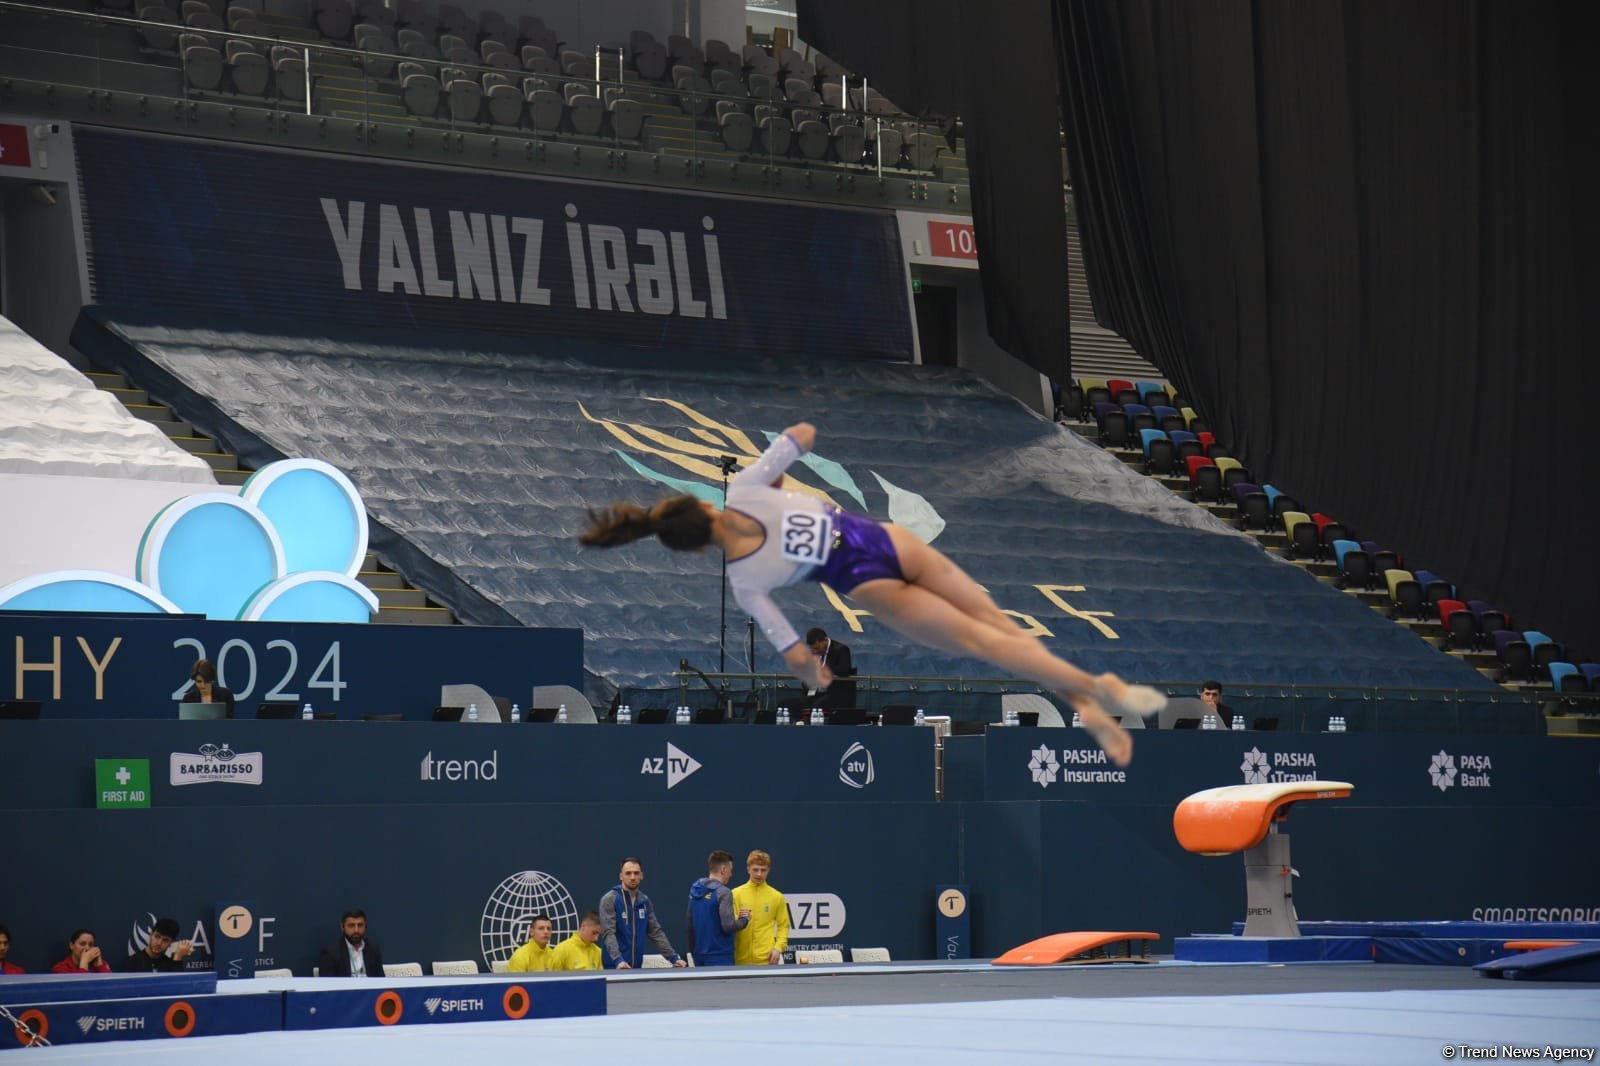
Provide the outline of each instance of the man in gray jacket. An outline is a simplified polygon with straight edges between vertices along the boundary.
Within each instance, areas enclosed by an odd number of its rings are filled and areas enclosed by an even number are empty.
[[[619,872],[619,882],[602,897],[598,910],[602,925],[602,947],[603,963],[606,969],[638,969],[645,954],[645,940],[676,967],[684,967],[684,961],[674,950],[661,928],[649,897],[639,890],[643,879],[642,864],[636,857],[624,859]]]
[[[733,907],[731,890],[728,886],[733,870],[733,859],[730,853],[719,849],[708,856],[708,874],[695,882],[690,888],[687,918],[689,950],[698,966],[733,965],[733,934],[746,927],[749,921],[748,911],[736,917]]]

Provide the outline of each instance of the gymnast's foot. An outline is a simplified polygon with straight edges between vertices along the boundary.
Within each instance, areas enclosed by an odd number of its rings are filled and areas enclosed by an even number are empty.
[[[1080,697],[1071,701],[1079,714],[1081,726],[1106,753],[1112,762],[1119,767],[1125,767],[1131,762],[1133,746],[1133,736],[1095,700],[1088,697]]]
[[[1105,673],[1095,679],[1095,698],[1109,711],[1118,715],[1135,715],[1146,717],[1160,711],[1167,704],[1167,697],[1158,690],[1148,686],[1127,683],[1113,673]]]

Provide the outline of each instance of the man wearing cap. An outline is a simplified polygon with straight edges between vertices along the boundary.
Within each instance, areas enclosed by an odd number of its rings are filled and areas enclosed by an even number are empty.
[[[184,961],[194,949],[191,940],[176,940],[180,930],[178,922],[171,917],[162,917],[154,923],[144,948],[130,955],[115,967],[116,971],[126,973],[151,972],[173,972],[185,970]]]

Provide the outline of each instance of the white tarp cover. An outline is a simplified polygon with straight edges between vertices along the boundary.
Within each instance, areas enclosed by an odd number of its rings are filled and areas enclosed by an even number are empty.
[[[83,374],[4,318],[0,316],[0,473],[135,479],[215,485],[210,466],[171,441],[159,428],[132,415],[115,397],[96,388]]]

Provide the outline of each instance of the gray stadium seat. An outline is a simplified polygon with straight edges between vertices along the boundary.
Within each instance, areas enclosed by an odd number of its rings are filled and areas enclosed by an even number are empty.
[[[599,136],[605,117],[605,111],[601,100],[591,95],[574,95],[569,98],[569,120],[574,132],[587,136]]]
[[[218,31],[224,29],[222,20],[215,14],[208,10],[185,15],[183,19],[185,27],[195,30]]]
[[[378,25],[386,28],[394,26],[396,19],[394,10],[386,6],[383,0],[358,0],[354,6],[355,13],[364,23]]]
[[[644,107],[638,100],[623,98],[615,101],[609,106],[612,134],[622,140],[637,141],[641,138],[645,119]]]
[[[177,30],[167,30],[152,26],[141,26],[138,32],[145,45],[153,49],[168,51],[176,48]],[[175,26],[181,25],[181,19],[174,10],[164,5],[155,4],[142,6],[138,10],[138,18],[145,22],[169,24]]]
[[[532,44],[522,45],[520,54],[524,67],[528,68],[531,61],[536,59],[549,60],[549,56],[542,47]],[[551,72],[559,72],[559,65],[551,62]]]
[[[830,144],[830,137],[827,127],[820,121],[813,118],[798,122],[795,128],[795,137],[796,145],[802,157],[809,160],[821,160],[826,154]]]
[[[431,119],[437,115],[441,91],[437,78],[423,71],[419,65],[403,63],[400,67],[402,92],[402,100],[409,113]]]
[[[842,163],[851,164],[861,164],[865,151],[865,130],[858,124],[847,121],[835,121],[831,135],[833,155],[835,159]]]
[[[481,41],[479,45],[480,55],[485,65],[492,55],[500,53],[509,53],[510,50],[506,44],[498,40],[490,38]]]
[[[750,151],[754,138],[754,123],[751,117],[735,109],[719,115],[719,129],[723,143],[729,150],[743,154]]]
[[[777,89],[774,77],[758,72],[751,72],[746,80],[750,96],[758,100],[781,100],[782,96]]]
[[[715,105],[715,116],[719,125],[727,114],[749,114],[748,106],[739,102],[727,100],[718,100]]]
[[[314,22],[316,29],[325,37],[334,41],[348,40],[352,29],[354,18],[353,10],[347,0],[316,0]]]
[[[754,73],[758,73],[771,77],[776,77],[779,72],[779,62],[760,45],[748,44],[743,47],[741,55],[745,67]]]
[[[378,78],[390,78],[395,74],[396,61],[390,57],[397,49],[390,43],[380,37],[369,37],[358,46],[362,51],[385,54],[363,56],[362,67],[368,75]]]
[[[220,86],[223,70],[223,56],[219,50],[208,43],[204,37],[192,34],[182,34],[178,43],[182,59],[185,82],[189,87],[203,91],[215,90]]]
[[[769,156],[780,157],[787,155],[791,141],[791,130],[788,120],[783,116],[774,114],[763,117],[757,123],[761,153]]]
[[[464,38],[453,33],[446,32],[440,34],[437,40],[437,45],[441,55],[447,56],[458,50],[469,50],[467,42]]]
[[[306,77],[306,69],[303,59],[298,57],[287,57],[276,61],[273,65],[277,95],[283,101],[297,105],[304,105],[306,101],[305,81]]]
[[[562,98],[558,93],[547,89],[539,89],[527,94],[529,119],[532,126],[538,131],[553,133],[560,129],[564,110]]]
[[[271,69],[265,57],[253,51],[243,51],[234,55],[226,61],[234,89],[241,94],[259,97],[265,97],[270,81]]]
[[[405,27],[397,30],[396,35],[397,45],[403,49],[406,44],[431,43],[426,35],[414,28]]]
[[[450,117],[453,121],[474,123],[479,121],[482,104],[482,89],[478,83],[466,77],[459,77],[447,83],[446,90]]]
[[[506,78],[492,73],[483,75],[483,79],[488,113],[491,122],[504,126],[520,126],[525,101],[521,91]],[[490,80],[501,77],[501,82],[495,83]]]
[[[651,42],[648,46],[634,53],[634,68],[641,78],[652,81],[660,81],[665,77],[669,62],[669,57],[665,48],[657,42]]]
[[[441,58],[439,51],[434,45],[426,41],[408,40],[400,45],[401,54],[411,58],[426,60],[437,60]]]
[[[876,140],[869,140],[869,146],[874,146],[883,167],[899,166],[903,147],[903,137],[899,130],[885,123],[880,125]]]
[[[458,6],[450,4],[440,4],[437,10],[437,19],[440,26],[453,34],[464,36],[476,28],[476,22],[466,16],[462,9]]]
[[[706,65],[706,54],[687,37],[680,35],[669,35],[666,46],[670,64],[691,66],[698,74]]]
[[[925,131],[912,134],[906,141],[906,154],[912,168],[919,170],[932,170],[945,144],[943,137],[937,134]]]
[[[563,76],[559,64],[553,58],[534,56],[524,59],[524,69],[531,74],[539,75],[551,79],[559,79]]]
[[[722,69],[712,69],[710,80],[712,91],[720,95],[747,98],[749,94],[747,89],[737,73]]]
[[[843,90],[840,82],[836,80],[827,80],[822,83],[821,96],[824,103],[827,107],[843,110],[845,106]]]
[[[205,0],[182,0],[179,9],[180,16],[186,21],[191,15],[200,14],[216,14]]]
[[[518,70],[522,69],[517,57],[508,51],[500,51],[494,53],[485,61],[485,65],[493,68],[509,70]]]
[[[675,80],[674,84],[679,93],[679,105],[686,114],[698,115],[707,111],[711,97],[711,87],[704,77],[686,76]]]

